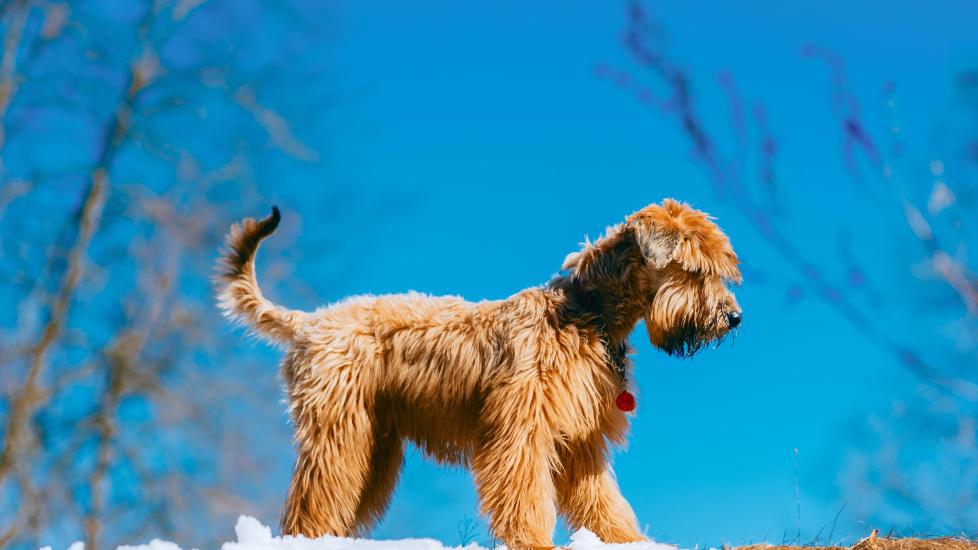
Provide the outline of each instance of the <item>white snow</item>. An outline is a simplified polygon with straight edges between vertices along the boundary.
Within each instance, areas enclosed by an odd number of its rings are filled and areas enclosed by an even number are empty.
[[[264,525],[253,517],[240,516],[235,528],[237,541],[225,542],[220,550],[487,550],[475,543],[464,546],[446,546],[432,539],[372,540],[326,536],[312,539],[301,536],[273,536],[270,528]],[[574,550],[678,550],[675,546],[651,542],[644,542],[625,544],[604,544],[592,532],[582,529],[571,535],[571,543],[565,547]],[[119,546],[117,550],[181,550],[180,546],[174,543],[155,539],[148,544]],[[84,550],[83,543],[73,543],[68,550]],[[505,550],[502,546],[495,550]],[[41,550],[50,550],[49,546]]]
[[[177,544],[168,541],[164,541],[157,539],[153,539],[150,543],[142,545],[122,545],[116,548],[119,550],[182,550]],[[84,546],[82,546],[80,550],[84,550]]]

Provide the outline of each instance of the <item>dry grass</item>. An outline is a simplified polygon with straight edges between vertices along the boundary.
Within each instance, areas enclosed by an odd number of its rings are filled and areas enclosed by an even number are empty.
[[[876,531],[870,536],[851,546],[821,546],[817,547],[809,546],[774,545],[752,545],[740,547],[736,550],[796,550],[802,548],[818,548],[818,550],[978,550],[978,542],[956,537],[922,538],[904,538],[878,537]]]

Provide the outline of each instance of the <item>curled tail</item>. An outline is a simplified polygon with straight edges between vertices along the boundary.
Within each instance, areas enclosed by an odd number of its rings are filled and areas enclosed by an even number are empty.
[[[278,208],[273,206],[271,215],[259,222],[249,217],[232,226],[226,238],[226,248],[222,254],[216,279],[218,291],[218,305],[227,317],[252,328],[256,334],[280,345],[286,345],[292,342],[300,329],[305,316],[302,312],[286,309],[267,300],[262,294],[255,275],[254,257],[261,241],[273,233],[279,224],[281,216]]]

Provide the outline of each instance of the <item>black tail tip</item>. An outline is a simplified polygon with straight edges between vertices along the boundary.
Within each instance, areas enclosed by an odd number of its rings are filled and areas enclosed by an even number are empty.
[[[262,239],[275,231],[281,220],[281,214],[279,208],[273,204],[272,209],[272,213],[266,218],[259,223],[258,234]]]

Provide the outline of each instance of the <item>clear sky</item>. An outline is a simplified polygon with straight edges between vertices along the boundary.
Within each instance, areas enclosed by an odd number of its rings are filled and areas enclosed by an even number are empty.
[[[684,362],[651,350],[641,328],[633,336],[639,403],[628,448],[614,456],[620,484],[649,533],[660,540],[690,545],[794,538],[799,519],[804,541],[813,538],[848,501],[839,484],[861,425],[890,409],[912,384],[892,358],[811,295],[789,300],[785,290],[801,283],[728,201],[714,195],[675,122],[597,74],[598,66],[612,66],[643,78],[621,44],[627,9],[623,3],[575,0],[503,1],[335,2],[320,16],[332,18],[335,37],[327,51],[336,100],[326,106],[333,122],[323,156],[329,180],[268,193],[303,216],[296,249],[303,259],[297,274],[326,302],[351,294],[416,291],[460,295],[471,300],[503,298],[523,288],[545,282],[586,234],[592,236],[648,203],[675,196],[715,215],[749,269],[739,296],[745,320],[737,340]],[[860,303],[899,338],[925,338],[910,325],[911,314],[886,305],[910,279],[915,254],[899,231],[899,209],[879,190],[854,191],[841,160],[839,124],[832,110],[830,76],[824,64],[801,56],[806,43],[834,50],[844,61],[850,84],[870,127],[886,127],[882,90],[889,81],[897,86],[907,174],[925,177],[941,126],[953,115],[953,74],[975,62],[978,46],[975,3],[960,1],[781,2],[772,0],[648,2],[647,7],[665,31],[672,57],[690,73],[704,120],[730,149],[729,125],[715,76],[728,71],[749,104],[763,103],[779,143],[778,190],[791,212],[781,222],[809,260],[837,276],[839,232],[854,231],[855,256],[881,274],[882,301]],[[459,522],[478,513],[469,473],[437,466],[412,453],[387,519],[374,531],[377,537],[429,536],[455,542]],[[345,187],[361,212],[318,224],[327,203],[314,189]],[[834,534],[862,536],[868,529],[856,506],[846,505]],[[302,249],[322,236],[328,230],[340,249],[334,254]]]

